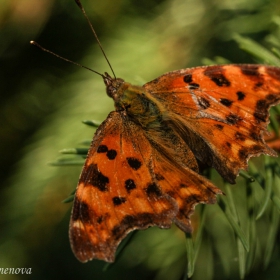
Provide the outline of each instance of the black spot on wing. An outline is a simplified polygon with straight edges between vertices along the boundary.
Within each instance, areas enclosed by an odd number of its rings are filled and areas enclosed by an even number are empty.
[[[138,160],[138,159],[131,157],[130,157],[126,158],[126,159],[129,165],[132,169],[137,170],[141,167],[142,164],[141,161]]]
[[[189,83],[189,88],[190,90],[194,90],[199,88],[199,84],[195,83]]]
[[[113,197],[112,200],[114,205],[117,206],[118,206],[126,202],[126,198],[124,197]]]
[[[213,77],[210,79],[220,87],[225,86],[225,87],[229,87],[231,83],[221,74],[220,75],[216,75],[216,77]]]
[[[106,153],[108,151],[108,147],[105,145],[100,145],[97,150],[97,153]]]
[[[242,119],[238,116],[234,114],[230,113],[227,117],[226,115],[226,120],[228,123],[233,125],[237,123],[237,122],[241,120]]]
[[[107,154],[106,154],[108,159],[110,160],[114,160],[116,158],[117,154],[116,150],[110,149],[112,150],[108,150]]]
[[[236,93],[238,97],[239,102],[240,101],[244,100],[245,96],[245,95],[246,94],[241,91],[237,91]]]
[[[103,222],[104,218],[103,216],[99,216],[97,219],[97,223],[100,224]]]
[[[233,101],[225,98],[221,98],[220,101],[220,103],[227,107],[230,107],[232,105]]]
[[[105,215],[101,215],[98,217],[96,217],[96,221],[99,225],[100,224],[104,222],[110,218],[110,214],[108,213],[103,214]]]
[[[215,126],[218,130],[222,131],[220,130],[223,130],[224,126],[220,124],[215,124]]]
[[[250,147],[250,152],[253,153],[258,153],[263,151],[263,146],[261,145],[252,145],[254,146]]]
[[[198,102],[201,108],[206,109],[210,107],[210,103],[206,98],[202,97],[200,98],[198,98]]]
[[[259,134],[253,131],[253,132],[250,133],[250,137],[256,141],[259,141],[261,138]]]
[[[97,165],[95,164],[91,164],[88,166],[86,166],[82,172],[80,180],[81,183],[82,181],[85,185],[86,186],[90,185],[97,188],[98,189],[103,192],[108,191],[109,178],[106,176],[102,174],[103,173],[99,171]]]
[[[228,148],[231,148],[231,143],[227,142],[225,143]]]
[[[280,96],[276,94],[268,94],[265,99],[258,100],[255,107],[254,117],[259,120],[263,122],[266,122],[268,118],[269,113],[268,110],[271,105],[275,104],[280,100]]]
[[[146,192],[149,198],[157,196],[156,197],[163,195],[162,194],[162,193],[158,186],[154,183],[152,183],[148,185],[146,189]]]
[[[255,65],[243,65],[241,66],[240,67],[240,68],[243,74],[249,76],[259,76],[260,74],[258,70],[259,70],[259,66]]]
[[[230,81],[223,75],[224,70],[222,66],[213,66],[211,67],[207,67],[205,71],[204,70],[204,75],[210,78],[217,86],[222,87],[227,87],[231,85]]]
[[[249,150],[246,148],[241,148],[238,153],[240,160],[244,161],[245,160],[246,160]]]
[[[183,79],[185,83],[191,83],[192,81],[192,74],[188,74],[186,75],[185,75]]]
[[[125,182],[125,187],[128,192],[129,192],[134,189],[136,188],[136,184],[135,184],[134,180],[130,179],[127,179]]]

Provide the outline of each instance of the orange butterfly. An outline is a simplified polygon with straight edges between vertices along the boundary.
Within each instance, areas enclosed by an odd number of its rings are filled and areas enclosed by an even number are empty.
[[[229,183],[234,183],[239,170],[247,168],[247,162],[250,157],[262,154],[277,156],[275,152],[266,145],[262,137],[267,128],[270,106],[280,103],[280,68],[260,65],[232,65],[200,67],[180,70],[167,73],[141,87],[132,85],[121,79],[112,78],[106,72],[103,78],[108,95],[114,100],[116,110],[112,112],[96,131],[77,188],[70,225],[70,237],[72,249],[78,259],[83,262],[96,258],[110,262],[114,262],[114,254],[119,243],[130,231],[155,226],[162,228],[169,228],[173,222],[185,232],[191,232],[190,217],[197,203],[214,203],[216,195],[223,193],[210,182],[199,174],[199,162],[214,167]]]
[[[267,146],[263,139],[269,120],[269,107],[280,103],[280,68],[260,65],[237,65],[233,65],[199,67],[179,70],[167,73],[141,87],[132,85],[119,78],[111,77],[108,73],[102,74],[108,96],[114,100],[115,109],[99,127],[96,132],[80,177],[76,192],[70,225],[70,238],[72,250],[78,259],[83,262],[93,259],[98,259],[113,262],[117,246],[130,231],[156,226],[163,228],[169,228],[173,222],[186,233],[191,231],[190,217],[197,203],[215,203],[217,194],[222,194],[221,190],[199,174],[199,167],[201,163],[215,168],[225,180],[234,183],[240,169],[247,169],[248,158],[262,154],[277,156],[276,152]],[[76,1],[83,11],[80,2]]]

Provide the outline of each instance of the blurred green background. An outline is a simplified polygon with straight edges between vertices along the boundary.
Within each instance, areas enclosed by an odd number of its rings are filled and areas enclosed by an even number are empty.
[[[43,46],[65,57],[83,64],[99,72],[110,71],[82,14],[73,0],[2,0],[0,7],[0,55],[1,63],[0,88],[1,96],[0,123],[0,154],[0,268],[32,267],[32,275],[0,275],[0,279],[60,279],[64,278],[91,279],[184,279],[191,257],[187,260],[185,235],[175,227],[169,230],[150,229],[137,233],[122,253],[117,263],[104,272],[104,262],[94,261],[84,264],[79,263],[71,252],[68,237],[68,227],[71,205],[60,203],[75,189],[82,166],[53,167],[47,164],[59,157],[58,151],[64,148],[82,147],[81,140],[91,140],[94,130],[80,123],[85,119],[104,120],[113,107],[113,101],[107,97],[102,79],[97,75],[51,56],[30,45],[29,40],[35,40]],[[120,0],[112,1],[82,0],[83,4],[93,24],[117,76],[135,84],[143,84],[169,71],[203,64],[211,61],[241,63],[263,62],[239,48],[236,34],[248,37],[269,49],[280,47],[280,2],[276,0],[148,0],[136,1]],[[239,177],[237,186],[228,186],[212,171],[211,177],[227,194],[227,199],[233,198],[240,217],[239,223],[250,245],[250,253],[245,252],[223,211],[223,201],[214,206],[198,207],[194,220],[195,226],[200,224],[202,229],[195,232],[200,238],[194,249],[196,261],[193,279],[280,279],[279,230],[279,213],[268,198],[277,196],[278,178],[273,176],[273,189],[269,194],[256,183],[249,186],[244,179]],[[255,222],[255,216],[266,197],[268,202],[261,218]],[[266,171],[263,157],[254,163],[261,170]],[[279,65],[279,58],[270,55],[267,62]],[[263,177],[270,178],[265,172]]]

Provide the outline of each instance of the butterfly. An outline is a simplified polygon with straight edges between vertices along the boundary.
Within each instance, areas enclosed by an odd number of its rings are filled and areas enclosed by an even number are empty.
[[[263,139],[263,134],[267,128],[270,107],[280,102],[280,68],[260,65],[231,65],[199,67],[179,70],[167,73],[141,87],[132,85],[119,78],[113,78],[106,72],[103,77],[108,96],[114,100],[115,109],[99,127],[95,134],[77,187],[70,225],[70,239],[73,252],[80,261],[84,262],[95,258],[113,262],[116,249],[121,240],[132,230],[157,226],[161,228],[169,228],[173,222],[184,232],[191,232],[190,217],[197,203],[214,203],[217,195],[223,192],[198,173],[201,163],[215,168],[225,180],[233,184],[240,169],[246,169],[248,158],[262,154],[277,156],[276,152],[267,146]]]
[[[92,71],[100,75],[105,83],[107,95],[114,100],[115,109],[97,129],[93,138],[77,187],[71,216],[69,233],[71,246],[76,257],[82,262],[98,259],[113,263],[118,245],[129,232],[154,226],[161,228],[168,228],[174,223],[183,231],[187,233],[192,231],[190,219],[196,205],[200,203],[212,204],[216,202],[216,198],[222,191],[200,174],[200,166],[210,166],[216,169],[223,178],[231,183],[235,183],[235,179],[241,169],[247,169],[249,158],[263,154],[277,157],[277,153],[266,144],[263,138],[269,122],[269,109],[280,102],[280,68],[270,66],[243,64],[228,64],[182,69],[167,73],[142,86],[136,86],[115,77],[112,67],[113,76]],[[101,49],[103,50],[93,28],[90,25]],[[79,0],[75,0],[86,16]]]

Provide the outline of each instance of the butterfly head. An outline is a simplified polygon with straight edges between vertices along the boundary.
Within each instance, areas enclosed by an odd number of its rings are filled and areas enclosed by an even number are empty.
[[[107,95],[115,100],[115,95],[117,94],[119,90],[125,82],[123,79],[117,78],[112,78],[106,71],[105,74],[102,76],[105,84],[106,85],[106,89]]]
[[[116,107],[119,109],[121,109],[120,107],[124,108],[123,107],[120,103],[122,103],[121,100],[123,96],[123,94],[129,86],[130,85],[123,80],[124,79],[118,78],[114,78],[110,76],[106,71],[104,75],[102,75],[104,83],[105,83],[107,95],[112,98],[115,102]]]

